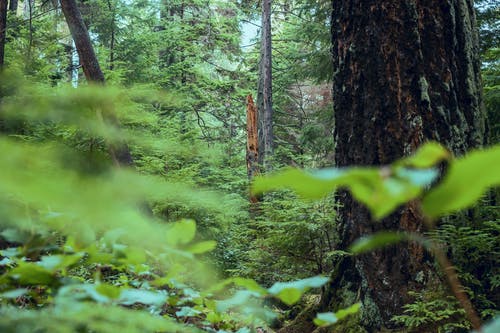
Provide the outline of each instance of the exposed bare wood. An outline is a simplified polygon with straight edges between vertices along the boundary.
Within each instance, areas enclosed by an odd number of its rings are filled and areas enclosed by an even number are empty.
[[[251,181],[259,172],[259,168],[258,157],[259,153],[258,138],[258,112],[253,100],[252,96],[251,94],[247,96],[247,148],[246,155],[247,171],[248,177]],[[258,202],[257,197],[251,195],[249,200],[253,203]]]

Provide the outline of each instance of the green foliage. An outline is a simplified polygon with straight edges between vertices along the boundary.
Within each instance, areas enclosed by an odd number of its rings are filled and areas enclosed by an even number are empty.
[[[11,81],[2,81],[1,92],[3,134],[0,138],[0,146],[7,159],[0,159],[0,203],[2,238],[10,247],[0,250],[0,299],[3,315],[0,327],[5,330],[31,331],[35,327],[42,331],[82,331],[113,332],[125,322],[128,332],[159,331],[171,332],[221,329],[231,331],[273,318],[273,314],[261,305],[263,299],[273,297],[289,304],[295,304],[307,290],[322,286],[328,279],[320,277],[279,284],[267,289],[250,279],[232,278],[217,285],[215,276],[199,255],[214,249],[216,242],[209,240],[201,240],[194,220],[184,219],[165,223],[162,202],[166,201],[171,209],[181,206],[179,211],[202,210],[203,221],[199,225],[202,233],[213,227],[207,220],[221,217],[230,222],[231,210],[238,211],[240,207],[231,199],[225,200],[223,194],[193,188],[203,177],[193,173],[193,182],[180,183],[184,176],[164,174],[144,163],[142,173],[126,168],[114,168],[106,152],[109,143],[130,140],[133,155],[140,158],[147,150],[165,159],[162,151],[180,143],[157,144],[160,140],[152,130],[156,129],[157,116],[148,105],[151,97],[158,101],[162,96],[136,96],[133,90],[106,89],[91,87],[82,89],[52,88],[29,84],[12,77]],[[95,113],[118,117],[126,127],[125,132],[94,117]],[[227,298],[226,287],[235,284],[234,295]],[[16,82],[23,82],[22,92]],[[182,323],[187,318],[191,318],[188,325]],[[219,222],[218,230],[223,229],[223,222]],[[154,207],[150,212],[141,207]]]
[[[318,313],[316,318],[314,319],[314,323],[319,326],[322,327],[328,326],[334,324],[350,315],[357,314],[361,307],[361,303],[357,303],[347,307],[349,308],[342,309],[334,313],[329,312],[325,313]]]
[[[500,185],[500,173],[497,172],[497,166],[500,165],[500,146],[496,146],[491,148],[480,151],[470,153],[467,157],[455,160],[450,163],[449,169],[442,183],[428,194],[424,199],[422,204],[424,213],[430,217],[434,217],[469,207],[477,201],[480,197],[488,188]],[[482,177],[477,177],[479,171]]]
[[[500,221],[498,211],[493,207],[478,208],[480,214],[471,221],[459,215],[436,229],[429,236],[438,241],[440,245],[446,248],[450,258],[457,267],[460,278],[479,313],[486,320],[498,315],[498,307],[496,299],[500,288],[499,278],[500,274],[499,250],[500,246]]]
[[[355,167],[344,169],[324,169],[310,172],[306,172],[296,169],[288,169],[269,176],[257,178],[253,186],[254,194],[281,188],[291,188],[304,198],[319,198],[339,187],[348,188],[356,199],[367,205],[376,219],[382,218],[390,213],[397,207],[421,195],[426,187],[432,184],[436,179],[438,175],[437,169],[428,168],[444,159],[449,159],[446,149],[434,143],[429,143],[418,150],[413,157],[398,161],[391,166],[378,168],[368,167]],[[423,197],[423,212],[430,217],[436,217],[443,214],[466,208],[475,202],[488,188],[496,186],[500,183],[499,175],[496,171],[496,165],[500,164],[500,147],[496,146],[485,150],[474,152],[463,158],[450,161],[449,171],[441,183]],[[477,178],[477,173],[483,171],[485,176]]]
[[[296,303],[304,292],[311,288],[317,288],[323,286],[328,280],[328,278],[322,277],[314,277],[301,280],[286,283],[280,282],[275,283],[269,290],[269,293],[277,297],[286,304],[289,305]]]
[[[432,217],[466,208],[476,201],[489,188],[498,185],[498,177],[494,166],[499,164],[499,146],[473,152],[459,159],[453,159],[445,149],[434,143],[430,143],[420,148],[413,156],[397,161],[393,164],[379,169],[367,167],[361,168],[329,169],[310,172],[306,172],[295,169],[290,169],[256,180],[253,190],[257,193],[274,189],[291,188],[306,198],[320,197],[333,190],[336,185],[349,188],[354,197],[368,206],[375,218],[380,218],[391,212],[398,206],[412,199],[423,197],[423,212]],[[469,328],[469,322],[456,320],[466,313],[456,308],[456,304],[445,297],[438,297],[431,300],[419,300],[405,306],[405,315],[395,317],[395,321],[410,328],[426,329],[437,327],[444,332],[459,328]],[[359,239],[350,248],[351,253],[358,254],[405,240],[419,242],[431,250],[435,246],[428,239],[418,234],[398,233],[386,231]],[[459,235],[464,238],[450,242],[453,249],[467,248],[460,251],[460,257],[469,259],[484,248],[492,255],[495,251],[498,228],[494,230],[495,236],[487,236],[485,231],[476,231],[467,227]],[[493,314],[490,309],[495,306],[485,297],[484,290],[479,290],[479,294],[472,293],[473,300],[485,307],[483,315],[488,318]],[[438,173],[435,165],[443,160],[448,161],[449,167],[442,181],[429,190],[428,188],[437,178]],[[317,319],[317,324],[324,325],[335,322],[335,316],[328,312]],[[490,275],[498,277],[498,272],[488,269]],[[470,279],[472,275],[461,274],[462,279]],[[442,234],[448,237],[455,233],[449,231]],[[497,288],[496,278],[493,279],[492,288]],[[497,267],[499,263],[493,263],[492,267]],[[484,175],[477,179],[480,172]],[[477,285],[482,285],[476,279]]]
[[[415,302],[404,306],[404,315],[394,316],[392,320],[397,323],[402,324],[412,330],[425,331],[430,330],[438,332],[456,332],[457,329],[470,329],[470,324],[464,318],[465,311],[459,308],[456,300],[452,296],[438,295],[428,295],[411,292],[416,298]]]
[[[300,195],[307,198],[319,198],[329,193],[337,187],[348,187],[355,198],[368,206],[376,219],[382,218],[390,213],[398,206],[420,195],[424,187],[430,185],[436,178],[438,174],[436,170],[428,167],[447,156],[446,149],[431,143],[417,151],[416,156],[396,163],[391,167],[373,168],[367,167],[363,168],[333,169],[324,169],[307,173],[296,169],[289,169],[268,177],[257,179],[254,184],[253,191],[259,193],[277,188],[290,187]],[[419,169],[423,166],[428,169]]]

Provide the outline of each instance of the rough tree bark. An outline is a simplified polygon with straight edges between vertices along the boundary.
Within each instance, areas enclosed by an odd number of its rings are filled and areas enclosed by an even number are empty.
[[[7,0],[0,0],[0,69],[2,69],[4,65],[5,45],[6,39],[7,17]]]
[[[91,83],[104,84],[105,79],[92,45],[89,34],[75,0],[60,0],[62,10],[74,41],[86,79]],[[110,154],[114,162],[118,166],[130,166],[133,162],[129,147],[124,143],[110,143],[108,146]],[[104,120],[118,127],[118,120],[112,115],[104,115],[107,118]],[[97,114],[102,118],[103,115]]]
[[[332,25],[332,49],[334,66],[333,93],[336,129],[336,161],[339,167],[354,165],[383,165],[409,154],[427,140],[437,140],[459,155],[483,143],[484,125],[485,120],[481,105],[481,80],[473,0],[401,0],[334,0],[333,4]],[[352,302],[359,298],[363,304],[362,325],[371,332],[394,327],[391,317],[402,312],[402,306],[412,301],[407,291],[419,291],[435,281],[430,256],[417,244],[402,244],[339,262],[337,271],[332,274],[333,279],[322,300],[322,307],[333,309],[340,306],[342,301]],[[343,207],[339,213],[340,249],[345,249],[358,237],[384,229],[415,231],[423,230],[423,221],[416,204],[411,203],[380,222],[372,222],[368,211],[347,193],[342,191],[339,199]]]
[[[259,160],[259,164],[263,165],[265,169],[269,169],[269,160],[273,153],[274,140],[273,127],[272,85],[272,52],[271,29],[271,0],[263,0],[262,3],[261,54],[259,73],[259,81],[258,94],[257,98],[259,127],[258,131],[259,135],[259,145],[260,149]]]

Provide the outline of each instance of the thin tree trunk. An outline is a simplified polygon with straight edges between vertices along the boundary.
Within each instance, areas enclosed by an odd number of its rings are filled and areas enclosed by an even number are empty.
[[[249,180],[251,180],[259,173],[258,152],[258,139],[257,122],[258,112],[256,108],[253,100],[252,95],[248,95],[247,98],[247,149],[246,154],[247,172]],[[254,195],[250,195],[250,203],[257,203],[257,197]]]
[[[60,0],[61,7],[75,44],[86,79],[90,82],[99,83],[104,83],[104,76],[101,70],[90,39],[89,34],[75,0]]]
[[[403,1],[381,0],[334,0],[333,4],[332,27],[334,74],[333,94],[336,129],[336,161],[339,167],[354,165],[383,165],[409,154],[427,140],[438,140],[459,155],[483,143],[484,131],[484,114],[481,107],[481,82],[474,8],[471,0],[424,1],[408,0]],[[332,281],[322,300],[322,307],[332,309],[360,299],[363,304],[362,324],[370,333],[385,327],[394,327],[393,316],[401,313],[404,305],[413,301],[408,292],[422,290],[437,281],[430,256],[418,244],[410,243],[390,247],[354,258],[347,258],[338,263],[338,270],[332,273]],[[339,217],[340,249],[345,249],[355,240],[364,235],[387,229],[420,232],[425,228],[417,204],[411,203],[379,222],[373,222],[368,211],[346,192],[341,192]]]
[[[75,0],[61,0],[61,7],[72,35],[86,79],[91,83],[104,84],[105,79],[100,67],[91,42],[88,32],[76,3]],[[108,143],[108,149],[113,160],[117,166],[128,166],[132,165],[133,160],[128,146],[124,143]],[[98,117],[102,118],[106,117],[103,121],[111,123],[113,125],[118,126],[118,121],[113,115],[103,115],[98,113]]]
[[[5,47],[6,39],[7,17],[7,0],[0,0],[0,70],[3,69],[4,65]]]
[[[264,166],[264,169],[268,170],[270,166],[270,159],[273,154],[274,143],[273,124],[272,86],[272,52],[271,29],[271,0],[262,0],[262,20],[261,43],[261,55],[259,75],[258,99],[259,123],[259,147],[261,147],[259,158],[259,163]]]
[[[109,11],[112,15],[112,18],[110,23],[111,25],[111,32],[109,50],[110,54],[109,55],[109,70],[113,71],[114,67],[114,57],[115,37],[115,31],[116,19],[115,8],[110,0],[107,1]]]

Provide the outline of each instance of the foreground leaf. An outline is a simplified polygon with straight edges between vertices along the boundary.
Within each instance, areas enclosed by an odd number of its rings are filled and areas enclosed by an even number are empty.
[[[362,237],[358,239],[350,246],[349,251],[354,254],[359,254],[367,252],[386,246],[398,243],[404,240],[408,239],[408,235],[404,233],[392,232],[380,232],[375,234]]]
[[[295,304],[298,300],[299,301],[304,292],[312,288],[318,288],[326,284],[329,280],[328,278],[320,276],[310,278],[289,282],[276,282],[273,286],[267,290],[270,294],[274,295],[286,304],[289,305]]]
[[[315,317],[314,322],[317,326],[324,327],[334,324],[339,321],[350,315],[355,314],[358,312],[361,306],[361,303],[356,303],[347,308],[339,310],[335,313],[330,312],[324,313],[318,313],[316,319]]]
[[[423,200],[423,210],[426,215],[433,218],[462,209],[466,208],[474,204],[488,188],[500,185],[500,144],[491,148],[485,150],[473,152],[466,156],[451,162],[448,172],[442,183],[425,196]]]

